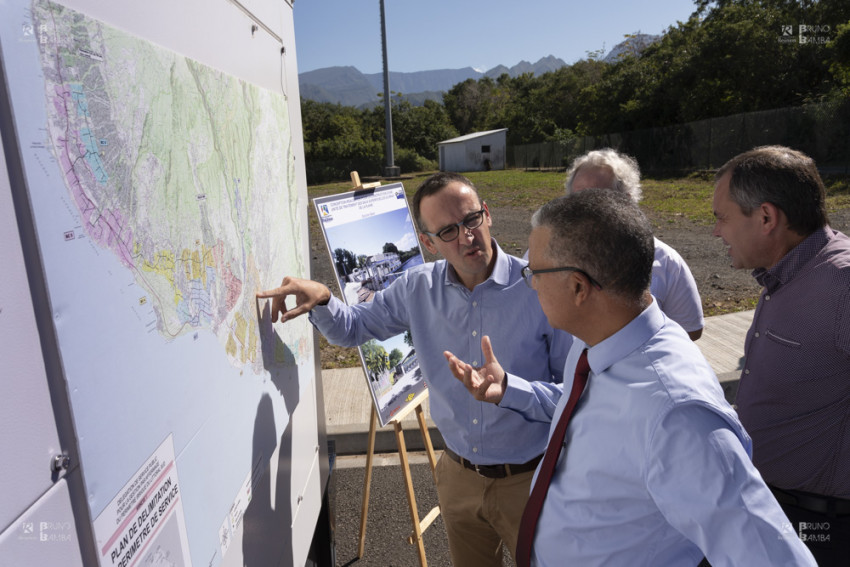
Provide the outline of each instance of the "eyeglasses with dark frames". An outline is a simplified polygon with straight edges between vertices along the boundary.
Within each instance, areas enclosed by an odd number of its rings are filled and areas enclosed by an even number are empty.
[[[461,225],[467,229],[472,230],[482,225],[486,208],[482,206],[481,210],[469,214],[460,222],[444,227],[436,233],[422,231],[423,233],[433,237],[437,237],[444,242],[450,242],[456,239],[459,235]]]
[[[568,267],[562,267],[545,269],[533,270],[527,265],[520,271],[526,284],[530,287],[532,287],[532,276],[541,274],[567,271],[580,273],[588,279],[591,284],[599,290],[603,290],[601,284],[592,277],[585,271],[579,268],[567,266]]]

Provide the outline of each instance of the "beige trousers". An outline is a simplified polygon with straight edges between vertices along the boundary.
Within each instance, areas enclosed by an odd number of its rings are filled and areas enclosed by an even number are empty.
[[[515,552],[521,518],[529,493],[534,470],[500,479],[492,479],[480,476],[477,472],[464,467],[443,453],[436,467],[437,489],[441,512],[448,536],[451,557],[454,567],[503,567],[502,541],[507,547],[513,557]]]

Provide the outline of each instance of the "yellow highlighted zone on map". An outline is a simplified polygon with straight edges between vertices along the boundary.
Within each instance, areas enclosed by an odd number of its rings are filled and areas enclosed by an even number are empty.
[[[174,289],[175,295],[174,299],[175,305],[179,303],[183,296],[176,287],[174,282],[175,256],[173,252],[169,250],[162,250],[155,253],[151,261],[143,260],[141,267],[142,270],[148,272],[164,277],[168,282],[171,288]],[[138,254],[138,243],[135,247]]]
[[[234,317],[235,319],[235,327],[228,337],[226,346],[226,350],[229,355],[236,358],[238,353],[242,363],[254,362],[256,358],[256,354],[258,346],[258,336],[256,330],[241,313],[236,312]],[[240,346],[242,347],[239,353]]]
[[[240,344],[245,345],[245,337],[247,329],[247,322],[240,312],[235,312],[235,320],[236,324],[235,326],[234,333],[236,337]]]
[[[181,254],[181,260],[187,281],[196,280],[201,280],[203,289],[207,289],[207,267],[215,268],[215,260],[211,250],[201,243],[200,249],[191,250],[185,247]]]

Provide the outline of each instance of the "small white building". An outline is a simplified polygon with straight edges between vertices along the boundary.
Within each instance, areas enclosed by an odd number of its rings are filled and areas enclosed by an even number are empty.
[[[506,136],[507,128],[474,133],[439,142],[439,171],[451,171],[458,172],[500,170],[505,169],[506,159]]]

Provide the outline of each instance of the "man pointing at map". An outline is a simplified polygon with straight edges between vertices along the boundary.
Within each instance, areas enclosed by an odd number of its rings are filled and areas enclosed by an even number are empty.
[[[446,442],[446,451],[437,466],[437,489],[454,565],[502,566],[502,541],[514,555],[521,515],[528,497],[532,475],[545,448],[549,425],[528,422],[516,413],[473,399],[452,375],[441,353],[446,350],[459,351],[475,366],[484,363],[480,337],[489,335],[507,373],[545,382],[561,383],[563,365],[573,338],[549,325],[533,290],[526,286],[521,272],[526,263],[503,252],[490,236],[491,214],[470,180],[460,174],[440,172],[425,180],[412,198],[412,211],[420,230],[419,241],[428,251],[445,259],[411,268],[370,302],[347,306],[319,282],[286,277],[280,287],[259,293],[257,298],[273,298],[272,317],[287,321],[308,312],[310,320],[331,343],[352,347],[373,339],[383,340],[409,330],[429,390],[431,416]],[[287,295],[294,295],[296,306],[288,310],[284,303]]]

